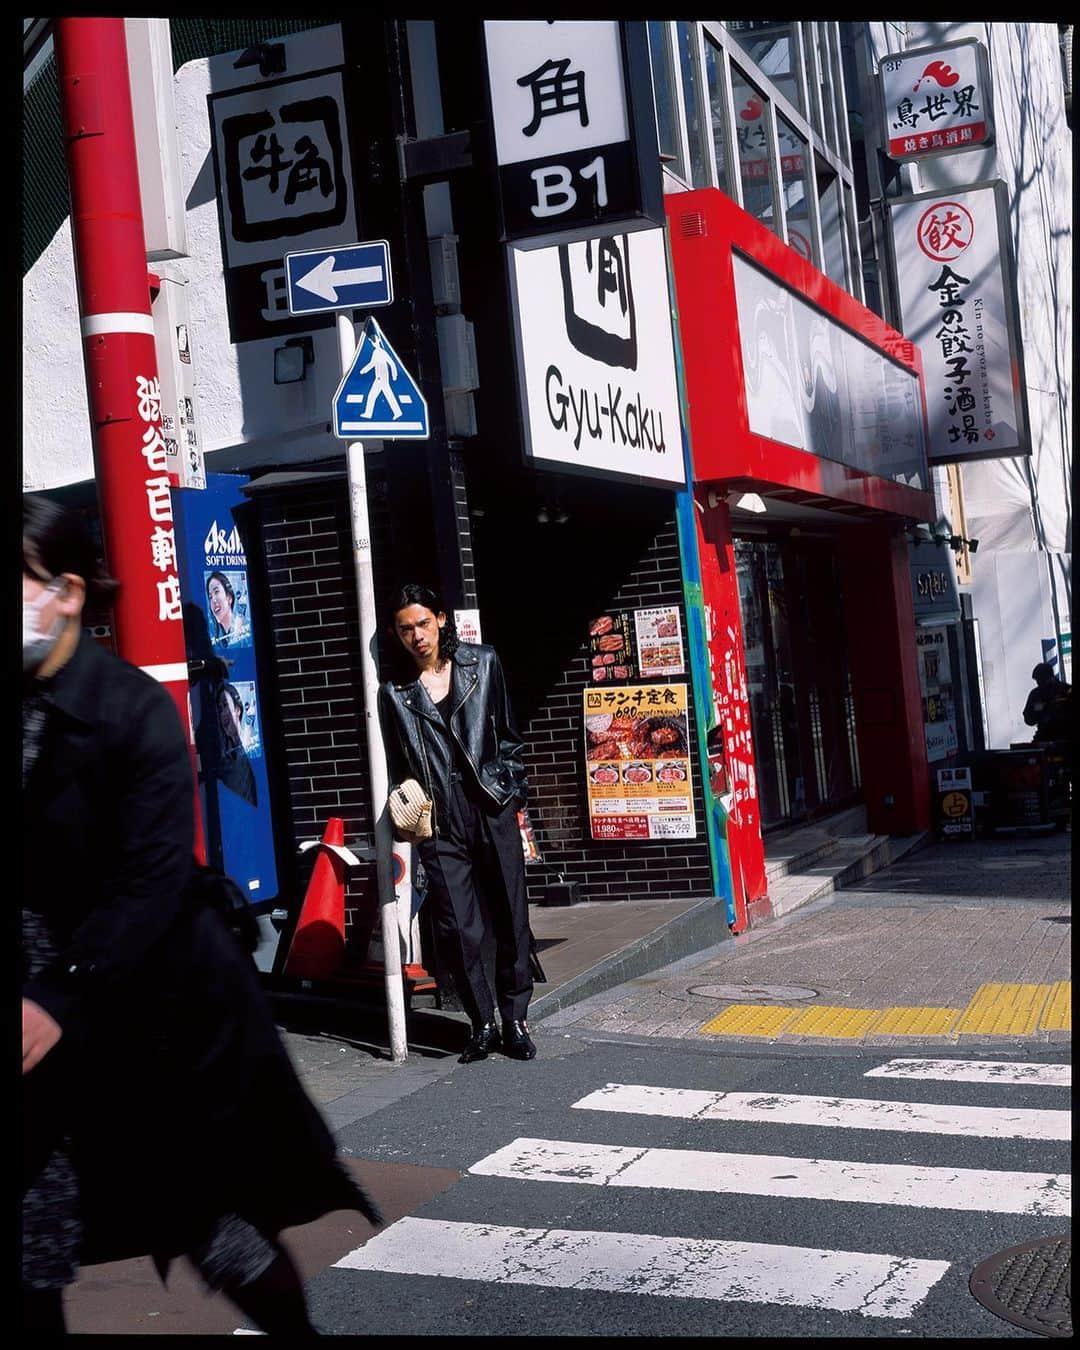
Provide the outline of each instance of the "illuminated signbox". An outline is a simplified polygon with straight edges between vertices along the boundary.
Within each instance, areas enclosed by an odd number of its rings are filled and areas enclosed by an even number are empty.
[[[911,50],[883,58],[880,64],[881,88],[887,152],[891,158],[901,162],[973,149],[994,142],[988,69],[984,47],[973,38]]]

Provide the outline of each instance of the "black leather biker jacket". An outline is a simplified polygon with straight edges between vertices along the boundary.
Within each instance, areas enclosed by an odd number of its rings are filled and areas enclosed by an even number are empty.
[[[489,645],[460,643],[454,656],[449,696],[452,700],[451,732],[464,759],[472,768],[479,787],[495,808],[524,804],[528,787],[522,755],[524,743],[514,727],[503,671],[498,656]],[[407,684],[388,680],[379,687],[378,706],[391,788],[411,777],[422,783],[433,803],[433,833],[440,833],[440,827],[449,817],[449,786],[453,757],[442,716],[418,677]]]

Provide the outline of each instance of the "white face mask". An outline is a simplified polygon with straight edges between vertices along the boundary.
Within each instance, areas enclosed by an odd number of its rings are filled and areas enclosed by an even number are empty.
[[[47,632],[41,632],[39,626],[41,613],[55,595],[63,589],[65,583],[59,579],[53,581],[32,601],[23,601],[23,647],[24,673],[33,673],[39,669],[55,645],[64,626],[64,619],[59,614]]]

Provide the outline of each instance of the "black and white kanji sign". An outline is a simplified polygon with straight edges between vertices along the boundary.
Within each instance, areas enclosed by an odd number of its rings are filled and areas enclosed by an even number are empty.
[[[505,239],[538,236],[579,226],[603,226],[643,215],[634,121],[631,115],[622,27],[618,21],[509,20],[484,23],[490,96]],[[658,163],[647,165],[658,176]]]
[[[285,253],[334,246],[357,235],[342,70],[310,68],[320,54],[303,49],[304,61],[288,61],[290,39],[285,39],[287,76],[266,81],[253,69],[244,69],[252,83],[236,87],[235,53],[210,59],[231,77],[232,86],[208,97],[220,207],[223,257],[231,334],[235,343],[323,326],[328,320],[290,317],[283,260]],[[324,65],[341,65],[340,35],[328,28]]]

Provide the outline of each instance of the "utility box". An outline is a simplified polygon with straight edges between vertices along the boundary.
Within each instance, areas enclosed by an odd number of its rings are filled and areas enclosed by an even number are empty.
[[[187,297],[187,281],[172,269],[167,270],[158,265],[160,289],[151,302],[161,398],[162,433],[165,441],[166,463],[171,487],[206,489],[203,440],[198,412],[192,338]]]

